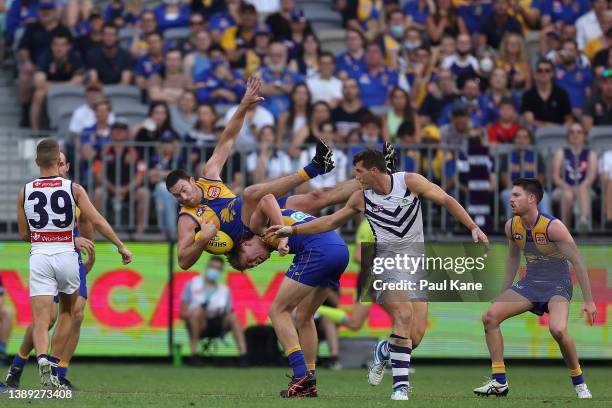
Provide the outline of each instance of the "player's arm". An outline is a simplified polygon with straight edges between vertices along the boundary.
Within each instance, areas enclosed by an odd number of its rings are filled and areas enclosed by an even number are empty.
[[[202,172],[202,176],[209,179],[216,180],[220,179],[220,173],[228,158],[231,152],[236,139],[243,125],[244,119],[249,108],[263,100],[258,94],[261,85],[261,81],[254,77],[250,77],[247,82],[247,90],[236,111],[227,124],[219,139],[211,156],[206,163]]]
[[[338,211],[332,214],[315,219],[317,220],[294,226],[287,226],[275,225],[267,229],[266,234],[274,233],[277,237],[285,237],[296,234],[305,235],[313,235],[334,230],[345,224],[350,219],[357,214],[364,211],[365,207],[363,196],[363,191],[359,190],[352,194],[344,207]]]
[[[76,238],[76,243],[77,247],[83,252],[83,248],[87,253],[87,260],[84,264],[87,272],[90,272],[95,262],[95,247],[94,240],[95,240],[93,224],[81,213],[77,222],[78,227],[80,236]]]
[[[267,194],[261,199],[251,217],[249,227],[254,234],[260,235],[264,234],[269,224],[283,226],[284,224],[282,213],[274,194]],[[287,237],[284,237],[280,239],[277,249],[280,255],[283,256],[287,254],[289,250]]]
[[[451,215],[472,232],[473,242],[483,242],[488,247],[489,240],[467,212],[454,198],[447,194],[444,190],[421,175],[417,173],[405,173],[405,181],[408,188],[420,198],[424,198],[444,207],[448,210]]]
[[[509,249],[509,253],[506,262],[506,269],[502,288],[502,292],[510,288],[518,271],[520,264],[520,257],[521,253],[520,249],[512,237],[511,227],[512,219],[511,219],[506,222],[505,227],[505,234],[508,240]]]
[[[72,186],[74,198],[76,203],[85,217],[90,220],[94,228],[115,245],[122,257],[124,265],[131,262],[132,254],[118,237],[108,222],[96,209],[90,201],[83,187],[73,182]]]
[[[583,312],[587,313],[590,324],[594,324],[596,316],[596,308],[593,299],[587,269],[576,244],[570,233],[562,222],[558,220],[553,220],[548,227],[548,234],[550,241],[555,243],[561,252],[573,265],[576,273],[576,277],[580,285],[583,295],[584,303]]]
[[[26,216],[24,207],[25,195],[25,189],[21,189],[18,195],[17,206],[18,233],[21,239],[26,242],[31,242],[31,235],[28,223]]]
[[[217,234],[217,228],[212,221],[201,223],[201,228],[200,235],[196,241],[195,236],[195,229],[197,225],[196,221],[192,218],[186,215],[179,216],[177,229],[178,235],[178,262],[181,269],[186,270],[195,264],[205,250],[208,243]]]

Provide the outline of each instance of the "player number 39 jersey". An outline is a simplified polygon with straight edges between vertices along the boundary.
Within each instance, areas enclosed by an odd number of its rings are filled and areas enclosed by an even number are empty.
[[[72,192],[72,181],[59,177],[42,177],[25,185],[24,208],[26,217],[31,233],[31,254],[44,254],[51,255],[70,251],[75,252],[73,229],[75,224],[76,204]]]

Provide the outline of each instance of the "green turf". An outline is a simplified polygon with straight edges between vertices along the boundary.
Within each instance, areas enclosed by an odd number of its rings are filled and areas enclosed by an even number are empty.
[[[70,368],[69,377],[81,389],[70,402],[49,400],[9,401],[6,395],[0,396],[0,405],[6,406],[59,405],[85,407],[169,407],[173,408],[197,406],[206,407],[269,407],[292,406],[331,407],[374,407],[400,404],[389,401],[391,376],[389,371],[379,387],[371,387],[367,383],[365,370],[318,371],[319,398],[287,401],[277,397],[279,390],[288,382],[284,376],[290,370],[279,368],[255,368],[245,369],[213,367],[197,368],[175,368],[165,365],[127,364],[75,364]],[[412,407],[498,407],[567,406],[583,401],[577,401],[566,370],[562,367],[509,367],[509,380],[511,390],[507,398],[480,398],[473,395],[471,390],[479,384],[488,371],[487,366],[416,366],[416,373],[410,376],[414,388],[412,399],[408,403]],[[584,367],[589,386],[595,397],[588,406],[612,407],[612,369],[601,367]],[[26,369],[22,382],[23,388],[37,388],[37,379],[34,365],[30,363]]]

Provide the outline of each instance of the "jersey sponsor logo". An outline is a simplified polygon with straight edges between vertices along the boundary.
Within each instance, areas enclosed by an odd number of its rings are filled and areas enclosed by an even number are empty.
[[[382,211],[385,209],[382,206],[374,205],[372,207],[372,212],[377,213]]]
[[[297,212],[292,213],[290,217],[292,219],[296,221],[296,222],[300,222],[307,218],[308,216],[308,215],[302,212],[296,211]]]
[[[61,187],[62,185],[62,180],[39,180],[41,181],[37,181],[33,182],[33,188],[48,188]]]
[[[73,232],[70,230],[66,231],[62,231],[58,232],[54,231],[40,232],[33,232],[31,235],[31,243],[47,243],[68,242],[72,242],[73,238]]]
[[[545,234],[543,233],[536,233],[535,236],[535,240],[536,244],[542,245],[546,245],[548,242]]]
[[[210,186],[207,191],[208,199],[217,199],[220,194],[221,190],[219,187],[215,186]]]
[[[517,240],[522,240],[523,238],[523,236],[519,233],[515,233],[514,235],[514,239]]]

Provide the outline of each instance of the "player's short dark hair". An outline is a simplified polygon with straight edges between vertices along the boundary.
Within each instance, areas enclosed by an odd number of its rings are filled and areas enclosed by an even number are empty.
[[[166,186],[169,191],[179,180],[184,180],[188,181],[192,178],[191,177],[187,172],[181,169],[175,169],[170,172],[166,178]]]
[[[512,181],[513,186],[519,186],[523,188],[527,193],[536,194],[537,204],[542,200],[544,192],[542,185],[538,179],[532,178],[519,178]]]
[[[369,169],[373,167],[377,168],[380,172],[386,172],[386,167],[385,160],[383,155],[380,151],[372,149],[367,149],[356,154],[353,159],[353,166],[360,162],[362,162],[363,167]]]
[[[230,252],[226,254],[227,262],[236,270],[242,272],[247,268],[240,263],[241,247],[240,243],[234,243],[234,246]]]
[[[46,169],[51,167],[58,162],[60,155],[60,149],[59,145],[57,141],[53,139],[48,138],[43,140],[37,145],[36,154],[36,160],[39,166]]]

